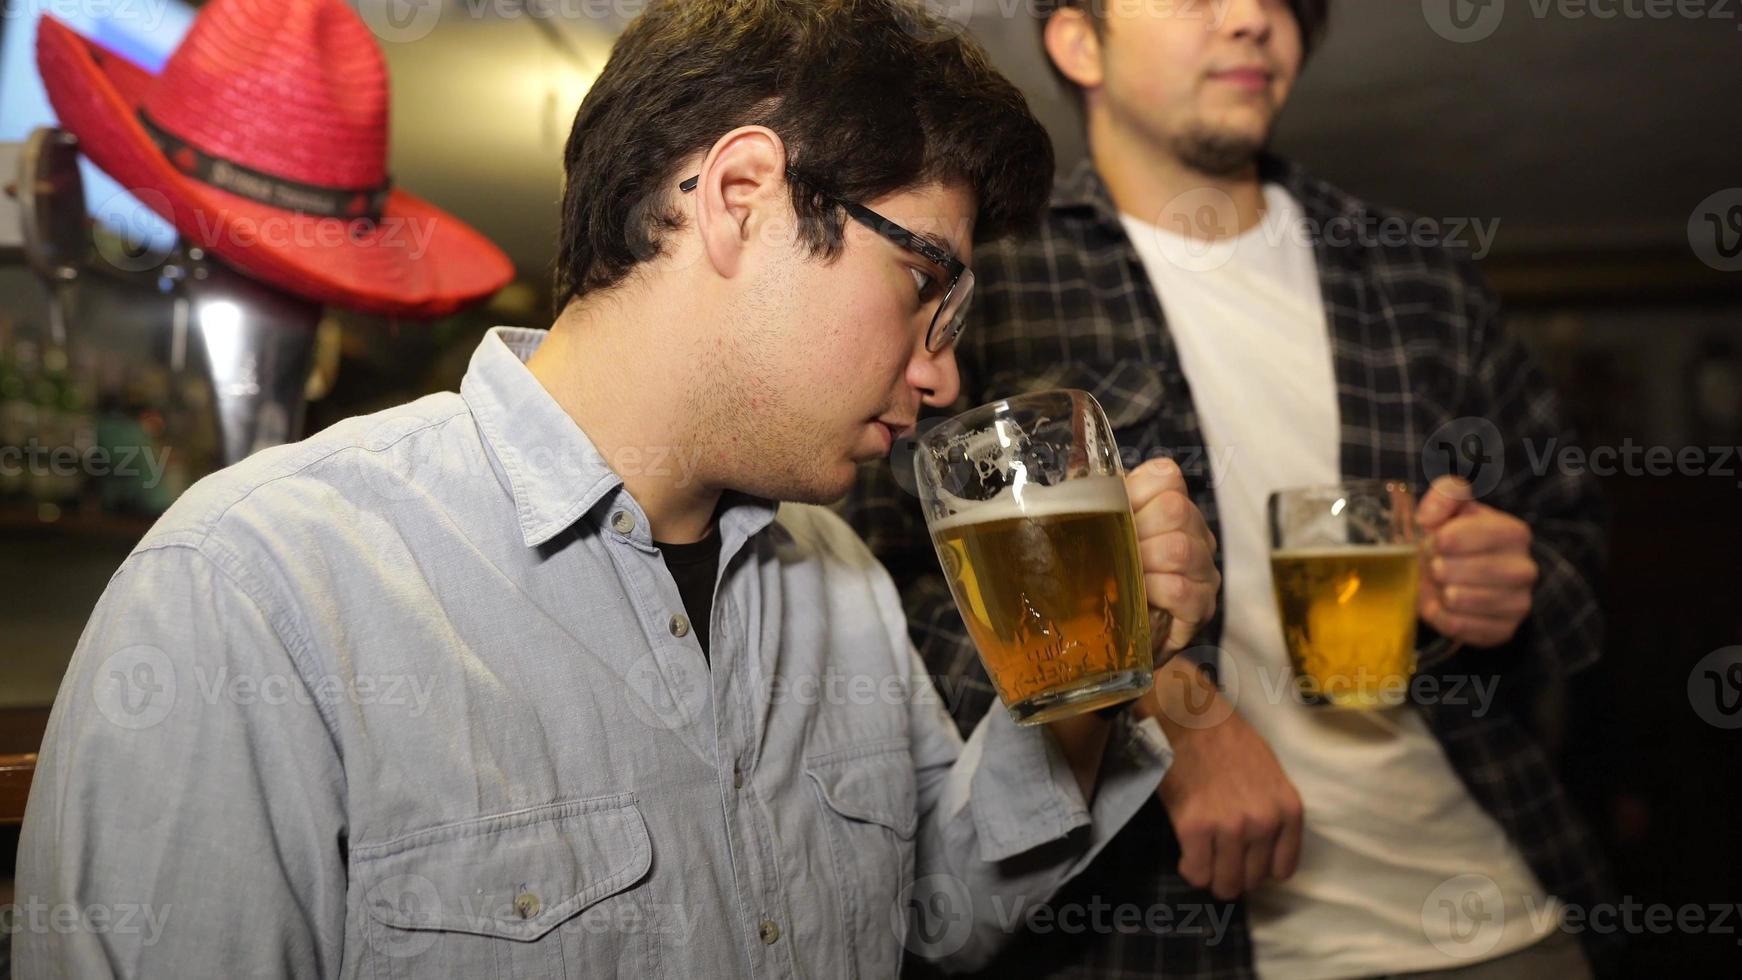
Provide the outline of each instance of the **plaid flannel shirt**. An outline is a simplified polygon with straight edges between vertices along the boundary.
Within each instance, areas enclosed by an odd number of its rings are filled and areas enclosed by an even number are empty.
[[[1554,394],[1522,345],[1503,328],[1497,299],[1468,260],[1445,249],[1375,242],[1346,232],[1391,217],[1276,158],[1265,159],[1262,174],[1290,191],[1310,221],[1329,328],[1340,419],[1340,466],[1345,478],[1406,479],[1419,493],[1437,472],[1455,471],[1485,490],[1482,501],[1529,522],[1541,575],[1530,616],[1511,643],[1501,649],[1452,651],[1423,624],[1421,672],[1499,678],[1499,697],[1485,714],[1470,704],[1416,703],[1468,790],[1509,835],[1548,892],[1585,908],[1612,897],[1607,865],[1593,836],[1571,806],[1532,720],[1539,697],[1599,657],[1602,627],[1595,586],[1604,558],[1604,513],[1591,479],[1539,465],[1547,440],[1571,443]],[[1175,457],[1212,531],[1219,531],[1209,460],[1190,389],[1149,277],[1099,176],[1087,160],[1060,182],[1038,235],[989,245],[976,253],[977,292],[958,356],[964,387],[956,411],[1025,391],[1071,386],[1092,391],[1112,421],[1128,464],[1160,455]],[[1253,976],[1251,939],[1241,903],[1220,903],[1178,876],[1179,848],[1164,809],[1153,799],[1085,873],[1053,899],[1054,907],[1134,904],[1149,911],[1138,924],[1070,933],[1056,925],[1043,935],[1022,926],[988,976],[1241,978]],[[934,558],[909,477],[883,461],[869,465],[842,509],[902,586],[911,634],[964,731],[997,702]],[[1215,662],[1221,612],[1186,653],[1201,664]],[[1592,955],[1617,936],[1587,932],[1581,935]],[[906,468],[911,458],[898,450],[892,462]]]

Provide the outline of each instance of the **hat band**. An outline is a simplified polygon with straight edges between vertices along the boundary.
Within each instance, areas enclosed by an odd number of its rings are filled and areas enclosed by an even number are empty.
[[[390,179],[375,187],[346,189],[307,184],[264,173],[241,164],[211,155],[165,131],[140,110],[138,116],[140,122],[171,164],[182,174],[216,188],[267,206],[321,217],[380,220],[391,189]]]

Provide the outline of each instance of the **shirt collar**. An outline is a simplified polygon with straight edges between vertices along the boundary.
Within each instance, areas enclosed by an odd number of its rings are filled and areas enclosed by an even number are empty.
[[[651,548],[645,515],[623,489],[623,481],[578,424],[560,406],[524,364],[548,336],[545,330],[497,326],[488,332],[473,355],[460,389],[488,448],[507,480],[525,545],[534,548],[550,540],[607,500],[622,498],[623,506],[634,511],[636,526],[631,538]],[[730,491],[722,496],[718,517],[722,539],[742,541],[774,521],[776,503]]]

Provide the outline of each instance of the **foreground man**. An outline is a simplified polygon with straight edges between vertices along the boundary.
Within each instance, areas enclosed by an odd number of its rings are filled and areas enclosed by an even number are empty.
[[[994,711],[964,745],[914,656],[893,583],[845,524],[818,506],[850,488],[857,462],[885,455],[922,409],[957,398],[953,351],[973,243],[1034,219],[1051,179],[1049,142],[1016,93],[971,45],[948,39],[886,0],[679,0],[658,4],[628,29],[581,109],[566,152],[558,318],[551,331],[495,330],[479,345],[462,387],[255,456],[191,489],[123,564],[92,616],[52,714],[20,850],[19,906],[105,910],[70,927],[19,930],[19,977],[894,977],[911,904],[950,913],[926,930],[962,928],[956,942],[927,946],[956,967],[985,963],[1003,936],[999,909],[1040,901],[1084,867],[1155,790],[1167,763],[1154,725],[1093,716],[1026,730]],[[1174,647],[1212,612],[1216,581],[1210,538],[1175,469],[1152,466],[1131,475],[1151,594],[1179,618]],[[327,29],[353,35],[354,16],[332,3]]]
[[[1531,468],[1529,445],[1570,444],[1552,390],[1502,323],[1495,298],[1468,261],[1427,241],[1374,240],[1375,230],[1414,227],[1261,152],[1326,13],[1326,0],[1248,0],[1134,4],[1058,3],[1043,32],[1051,63],[1082,99],[1091,159],[1060,183],[1039,236],[982,250],[979,299],[961,352],[966,404],[1036,386],[1094,389],[1133,455],[1178,457],[1224,549],[1224,619],[1196,651],[1164,668],[1149,704],[1176,755],[1155,803],[1014,942],[986,976],[1342,978],[1433,971],[1469,978],[1580,977],[1590,969],[1580,949],[1616,935],[1562,924],[1563,908],[1587,912],[1609,898],[1603,858],[1563,793],[1534,722],[1534,700],[1598,658],[1602,626],[1595,591],[1604,534],[1590,478]],[[1487,458],[1471,487],[1442,479],[1417,508],[1439,557],[1425,565],[1420,613],[1423,681],[1413,707],[1365,712],[1314,708],[1295,698],[1270,578],[1265,503],[1270,491],[1363,478],[1403,479],[1424,490],[1424,459],[1446,472],[1445,449],[1467,453],[1468,435]],[[916,642],[964,726],[976,723],[990,701],[982,672],[934,562],[914,499],[890,485],[886,468],[852,501],[852,518],[901,583]],[[1191,662],[1220,667],[1219,694]]]

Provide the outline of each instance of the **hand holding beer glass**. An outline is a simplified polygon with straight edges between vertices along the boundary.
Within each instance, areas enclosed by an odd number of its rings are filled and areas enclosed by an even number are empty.
[[[1166,638],[1172,618],[1148,606],[1133,517],[1118,449],[1103,411],[1087,391],[1059,390],[1014,397],[975,409],[939,425],[921,438],[915,458],[917,483],[930,533],[956,602],[998,695],[1019,725],[1042,724],[1141,696],[1152,686],[1152,630]]]
[[[1286,646],[1300,690],[1310,703],[1346,708],[1369,709],[1401,704],[1416,667],[1415,647],[1420,560],[1414,521],[1414,498],[1406,484],[1382,481],[1351,481],[1340,485],[1282,490],[1270,495],[1268,503],[1273,581]]]

